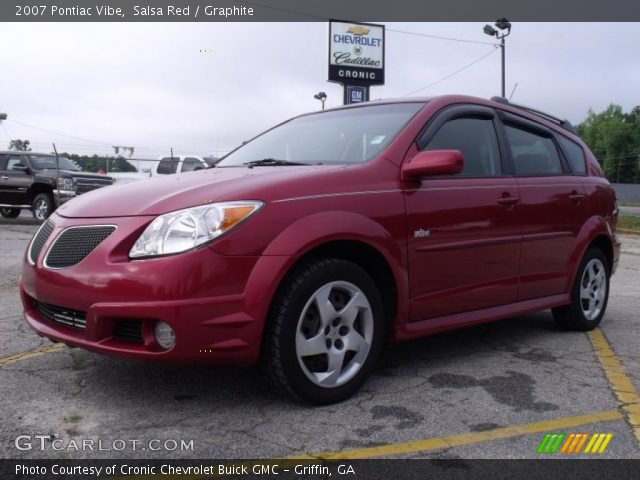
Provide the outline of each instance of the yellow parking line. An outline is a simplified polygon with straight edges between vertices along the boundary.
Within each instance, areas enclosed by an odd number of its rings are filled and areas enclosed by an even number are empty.
[[[608,381],[620,404],[620,408],[624,414],[627,421],[631,426],[638,442],[640,445],[640,395],[629,377],[626,373],[620,360],[613,351],[602,331],[599,328],[588,333],[589,338]]]
[[[475,444],[525,435],[550,431],[555,431],[597,423],[623,419],[623,415],[618,410],[612,410],[582,415],[509,426],[481,432],[465,433],[373,447],[338,451],[331,451],[291,457],[289,459],[357,459],[379,457],[394,455],[401,455]]]
[[[58,343],[53,345],[36,349],[29,351],[13,355],[2,357],[0,357],[0,367],[2,367],[24,360],[32,358],[46,354],[51,353],[65,349],[66,347],[63,343]]]

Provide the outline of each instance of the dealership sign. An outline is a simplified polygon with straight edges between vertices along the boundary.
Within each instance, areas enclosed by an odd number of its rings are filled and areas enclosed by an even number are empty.
[[[329,25],[329,80],[346,85],[357,85],[361,86],[380,85],[384,84],[384,26],[365,23],[358,23],[330,20]]]

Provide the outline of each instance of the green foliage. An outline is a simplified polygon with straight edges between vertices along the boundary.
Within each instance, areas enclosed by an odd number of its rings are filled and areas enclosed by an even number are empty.
[[[16,140],[11,140],[9,146],[9,150],[22,151],[31,151],[30,145],[30,141],[28,140],[14,139]]]
[[[76,162],[84,171],[91,172],[96,172],[100,171],[105,172],[135,172],[136,168],[132,165],[123,157],[101,157],[95,154],[91,156],[74,154],[63,152],[65,153],[59,153],[59,156],[68,158]]]
[[[578,126],[578,132],[601,163],[606,176],[611,181],[617,183],[640,183],[640,106],[636,106],[628,113],[624,113],[621,106],[612,104],[599,114],[589,110],[587,119]]]

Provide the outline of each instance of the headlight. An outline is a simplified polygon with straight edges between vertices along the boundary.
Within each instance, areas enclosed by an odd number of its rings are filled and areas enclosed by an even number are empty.
[[[74,183],[73,179],[69,178],[58,178],[58,190],[74,191],[75,189]]]
[[[138,239],[129,253],[129,258],[137,258],[173,254],[189,250],[212,240],[233,228],[257,211],[264,203],[259,201],[240,201],[236,202],[217,203],[176,211],[162,215],[153,220]]]

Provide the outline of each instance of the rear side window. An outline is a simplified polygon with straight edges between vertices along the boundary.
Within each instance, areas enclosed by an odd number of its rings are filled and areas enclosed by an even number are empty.
[[[565,137],[558,134],[558,140],[570,164],[572,172],[578,175],[582,175],[586,174],[586,165],[584,152],[581,146]]]
[[[457,118],[447,122],[440,128],[427,145],[425,150],[431,150],[452,149],[459,150],[463,153],[464,161],[464,166],[460,176],[485,177],[498,176],[502,174],[499,149],[494,125],[492,119],[470,118]]]
[[[172,174],[176,173],[179,159],[175,157],[174,158],[166,157],[161,159],[157,169],[157,174]]]
[[[547,175],[563,175],[562,164],[556,146],[551,138],[515,126],[505,125],[507,139],[511,152],[514,163],[516,175],[528,176]]]

